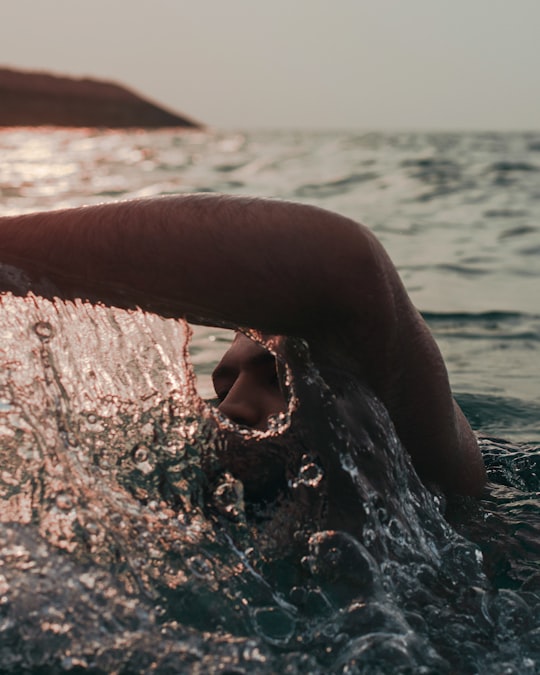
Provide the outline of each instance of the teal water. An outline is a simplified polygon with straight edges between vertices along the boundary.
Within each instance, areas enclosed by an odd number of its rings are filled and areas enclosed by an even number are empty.
[[[223,444],[260,442],[225,430],[201,399],[211,396],[208,376],[231,337],[223,330],[194,327],[192,337],[184,324],[139,313],[2,296],[0,397],[1,473],[0,663],[4,672],[143,672],[536,673],[540,650],[540,423],[539,366],[540,134],[309,133],[134,133],[51,130],[11,130],[0,133],[2,214],[144,196],[200,191],[254,194],[310,202],[369,223],[390,252],[416,305],[424,314],[444,354],[455,395],[480,436],[491,482],[483,499],[446,505],[420,487],[377,403],[368,401],[375,425],[367,438],[355,437],[331,405],[314,417],[314,434],[302,441],[308,450],[335,455],[345,467],[351,458],[367,465],[363,476],[343,472],[344,490],[357,499],[362,529],[356,536],[321,531],[318,520],[319,480],[316,465],[303,459],[289,503],[254,517],[237,481],[215,469],[216,454]],[[316,407],[325,404],[324,384],[311,377],[308,363],[301,362],[294,374],[297,391]],[[290,517],[289,506],[308,499],[308,515]],[[366,459],[374,454],[381,459],[371,470]],[[287,544],[264,534],[282,532]]]

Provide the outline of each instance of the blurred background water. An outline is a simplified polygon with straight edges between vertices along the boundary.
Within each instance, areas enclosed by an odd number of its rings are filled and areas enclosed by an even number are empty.
[[[190,385],[190,362],[195,368],[200,396],[212,396],[209,376],[231,337],[227,331],[195,327],[190,341],[183,323],[124,312],[4,297],[2,334],[3,544],[6,563],[0,570],[2,661],[7,672],[41,667],[74,672],[95,668],[94,672],[208,672],[449,672],[534,673],[540,650],[540,512],[538,468],[540,464],[540,312],[538,308],[540,265],[540,133],[487,133],[123,132],[47,129],[12,129],[0,133],[0,215],[125,199],[202,191],[265,196],[308,202],[368,223],[389,251],[416,306],[422,311],[445,356],[454,393],[482,440],[491,480],[490,491],[480,503],[463,502],[452,507],[453,527],[481,547],[487,579],[479,569],[480,551],[463,543],[429,510],[439,558],[450,549],[454,567],[414,558],[411,538],[408,576],[382,559],[348,541],[311,538],[307,577],[298,576],[297,563],[265,555],[232,518],[218,524],[205,512],[199,454],[216,442],[215,432],[197,422],[204,407]],[[369,594],[346,575],[347,566],[356,565],[385,590]],[[344,589],[327,570],[329,549],[342,555],[334,568],[348,581]],[[60,575],[69,582],[59,587],[53,583]]]

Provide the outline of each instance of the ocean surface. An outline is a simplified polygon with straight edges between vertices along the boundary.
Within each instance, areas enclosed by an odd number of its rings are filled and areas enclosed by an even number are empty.
[[[220,469],[216,457],[228,443],[281,443],[288,430],[278,426],[262,441],[225,424],[212,409],[210,373],[230,342],[232,333],[133,311],[2,294],[0,308],[0,671],[8,673],[449,673],[532,674],[540,672],[540,133],[178,132],[12,129],[0,132],[0,215],[142,197],[205,191],[268,196],[310,203],[345,214],[370,226],[390,253],[412,298],[430,326],[445,357],[454,394],[480,438],[490,482],[482,500],[449,500],[427,492],[417,479],[379,403],[369,401],[375,435],[353,438],[334,409],[323,380],[314,376],[307,361],[291,372],[291,388],[314,404],[312,436],[306,441],[308,450],[337,457],[344,472],[344,488],[357,499],[363,523],[359,536],[321,529],[316,507],[320,499],[321,468],[307,454],[285,503],[258,512],[243,499],[242,484]],[[360,477],[346,467],[368,456],[381,458]],[[312,510],[291,518],[296,502],[309,503]]]

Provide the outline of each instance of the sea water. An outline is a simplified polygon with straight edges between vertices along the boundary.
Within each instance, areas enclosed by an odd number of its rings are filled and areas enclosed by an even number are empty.
[[[290,376],[292,397],[311,402],[313,423],[286,509],[253,517],[243,498],[243,484],[219,468],[217,457],[227,443],[261,443],[226,425],[204,400],[212,396],[209,375],[232,337],[228,332],[136,312],[3,294],[1,308],[0,449],[0,663],[2,672],[431,673],[536,673],[540,654],[540,418],[539,375],[540,133],[500,133],[102,132],[88,130],[21,129],[1,132],[0,213],[11,214],[122,199],[202,191],[269,196],[311,203],[348,215],[371,226],[392,256],[416,305],[423,313],[445,356],[454,393],[479,436],[491,481],[482,500],[445,500],[426,491],[417,479],[382,407],[359,391],[370,418],[364,434],[353,433],[334,406],[331,393],[298,345],[298,357]],[[325,531],[317,510],[321,469],[311,457],[325,456],[342,470],[343,491],[358,507],[358,531]],[[280,443],[288,432],[286,420],[268,433],[267,443]],[[293,519],[295,501],[310,506]]]

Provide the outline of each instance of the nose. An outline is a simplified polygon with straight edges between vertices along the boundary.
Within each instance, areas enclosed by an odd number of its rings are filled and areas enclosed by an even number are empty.
[[[266,429],[267,414],[259,397],[242,375],[235,382],[223,400],[218,407],[219,411],[234,422],[238,424],[261,430]]]

